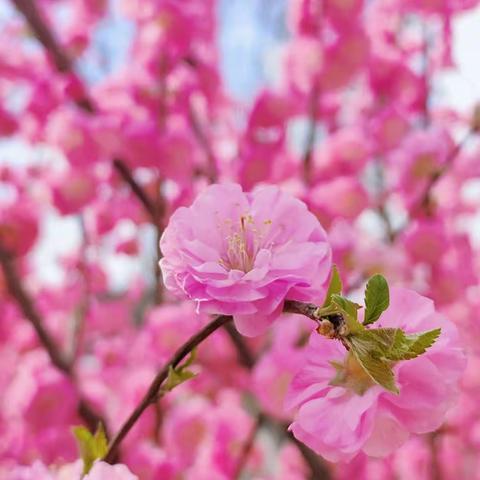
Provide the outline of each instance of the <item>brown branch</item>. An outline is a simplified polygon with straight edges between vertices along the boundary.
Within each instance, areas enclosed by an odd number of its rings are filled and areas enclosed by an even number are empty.
[[[188,115],[190,126],[196,138],[206,157],[207,161],[207,168],[206,175],[210,182],[213,183],[217,181],[218,175],[217,163],[216,158],[210,143],[208,139],[203,130],[197,115],[191,103],[189,106]]]
[[[318,109],[318,105],[320,94],[320,88],[318,80],[315,80],[311,92],[309,102],[309,120],[306,140],[302,162],[303,166],[304,180],[307,185],[310,185],[312,180],[313,162],[313,150],[315,145]]]
[[[13,265],[13,258],[4,248],[0,246],[0,261],[9,293],[15,299],[23,314],[33,327],[41,343],[47,351],[53,365],[66,374],[71,376],[71,365],[66,358],[60,351],[54,340],[47,331],[43,325],[42,319],[35,307],[32,300],[23,287]]]
[[[312,480],[328,480],[330,476],[328,469],[320,457],[307,446],[297,440],[292,434],[288,432],[288,424],[284,424],[263,412],[257,413],[257,420],[267,424],[279,430],[286,438],[294,443],[297,447],[310,469]],[[226,329],[237,351],[242,363],[250,370],[255,366],[255,358],[245,341],[232,324],[227,324]],[[319,318],[314,314],[318,308],[316,305],[297,301],[287,300],[284,304],[283,312],[288,313],[295,313],[303,315],[317,322]]]
[[[471,128],[464,137],[454,147],[449,154],[443,166],[429,178],[427,185],[419,203],[419,207],[429,214],[431,213],[432,199],[431,197],[433,189],[438,182],[452,166],[455,160],[463,148],[474,132]]]
[[[116,158],[113,161],[113,165],[116,170],[124,181],[128,184],[132,191],[139,200],[145,209],[151,217],[154,224],[158,225],[159,218],[159,213],[157,208],[143,189],[138,183],[133,176],[131,171],[122,159]]]
[[[30,323],[34,329],[40,342],[47,352],[52,364],[70,378],[75,381],[72,365],[62,353],[54,340],[44,326],[42,317],[36,308],[30,296],[23,286],[15,269],[12,256],[4,248],[0,246],[0,262],[8,291],[11,296],[16,302],[24,316]],[[79,414],[83,419],[88,427],[93,433],[100,422],[107,428],[106,422],[84,398],[80,397],[77,409]]]
[[[238,356],[240,363],[244,366],[249,370],[253,368],[255,364],[255,358],[248,347],[244,339],[232,323],[228,323],[225,327],[226,331],[230,338],[237,351]]]
[[[43,46],[44,46],[57,70],[62,73],[68,73],[73,72],[73,67],[72,62],[68,55],[61,47],[52,31],[43,17],[34,0],[11,0],[18,11],[22,14],[29,26],[32,32]],[[94,105],[85,94],[83,97],[75,100],[78,106],[89,113],[93,113],[95,109]]]
[[[319,461],[319,456],[307,446],[298,440],[288,431],[288,435],[293,443],[296,445],[310,469],[310,473],[309,480],[327,480],[331,478],[330,472],[328,468],[324,462]]]
[[[69,73],[73,72],[73,65],[71,60],[65,51],[61,47],[54,34],[41,14],[34,0],[11,0],[17,9],[24,17],[32,32],[48,53],[52,59],[55,66],[60,73]],[[137,197],[150,215],[154,221],[156,226],[158,223],[158,212],[153,203],[141,186],[137,183],[129,169],[122,159],[113,159],[113,166],[130,187],[132,191]],[[86,96],[76,101],[77,106],[84,111],[91,114],[96,113],[96,108],[92,100]]]
[[[429,444],[431,457],[431,467],[430,476],[431,480],[443,480],[443,476],[440,462],[439,461],[439,442],[441,434],[438,430],[428,435],[427,439]]]
[[[182,360],[186,358],[199,344],[217,330],[232,320],[232,316],[220,315],[213,320],[197,333],[190,338],[187,342],[178,349],[172,357],[157,374],[143,398],[127,419],[111,442],[107,453],[103,460],[111,464],[114,461],[119,445],[146,409],[152,404],[156,402],[160,393],[163,382],[167,379],[169,370],[178,366]]]
[[[46,21],[39,10],[34,0],[11,0],[17,9],[25,18],[33,33],[49,53],[54,64],[58,71],[65,73],[72,71],[72,62],[68,56],[60,47],[52,31],[48,26]]]
[[[169,369],[177,367],[194,349],[213,333],[220,328],[231,323],[233,317],[225,315],[220,315],[215,318],[201,330],[195,334],[184,344],[178,349],[172,357],[161,369],[156,375],[149,388],[140,402],[131,413],[111,442],[103,461],[110,463],[114,461],[120,444],[147,408],[158,400],[162,392],[161,388],[163,383],[167,378]],[[296,301],[286,301],[284,311],[292,313],[297,313],[305,315],[315,320],[319,320],[313,314],[313,309],[317,309],[317,306]],[[326,471],[326,467],[322,463],[317,455],[306,446],[302,444],[301,452],[312,471],[312,475],[318,471]],[[248,356],[247,362],[253,366],[254,362],[254,357],[249,351],[247,346],[241,337],[235,337],[234,343],[237,348],[241,342],[242,355]],[[277,421],[262,413],[262,418],[266,421],[273,425],[279,425]],[[326,474],[322,474],[323,476],[312,477],[318,480],[331,478]],[[286,433],[287,426],[282,426],[282,431]],[[305,451],[309,451],[307,456]],[[296,445],[300,442],[295,441]]]
[[[249,457],[253,449],[255,443],[255,439],[260,428],[265,421],[265,416],[261,413],[259,413],[247,439],[246,440],[240,453],[239,458],[232,476],[232,480],[239,480],[246,465]]]
[[[291,300],[285,300],[283,311],[287,313],[294,313],[303,315],[313,320],[318,322],[319,318],[316,314],[317,309],[318,311],[318,306],[314,304]]]

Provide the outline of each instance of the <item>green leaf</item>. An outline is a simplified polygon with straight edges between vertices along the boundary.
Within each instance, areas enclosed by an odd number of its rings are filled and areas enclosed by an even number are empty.
[[[441,328],[436,329],[421,333],[407,335],[402,332],[403,338],[398,337],[389,354],[389,359],[396,361],[413,359],[426,352],[426,350],[432,346],[441,334]]]
[[[337,312],[342,314],[343,316],[349,332],[353,334],[365,330],[363,326],[357,321],[357,312],[361,307],[361,306],[340,295],[336,294],[332,294],[331,299],[332,306],[334,306]]]
[[[330,282],[323,306],[324,307],[328,306],[331,302],[331,298],[333,294],[341,294],[342,290],[342,282],[336,265],[333,265],[331,275]]]
[[[87,474],[96,460],[104,457],[108,450],[108,443],[103,425],[99,424],[94,435],[84,426],[77,426],[72,428],[75,437],[79,448],[80,455],[83,461],[83,473]]]
[[[183,368],[175,369],[170,365],[167,379],[165,383],[162,388],[162,392],[170,391],[179,385],[187,381],[196,376],[196,374],[188,370]]]
[[[366,334],[371,333],[367,331],[361,334],[348,336],[347,341],[353,354],[361,366],[373,381],[387,390],[398,395],[399,391],[395,381],[392,369],[391,362],[380,357],[377,354],[374,341]]]
[[[188,370],[195,360],[196,356],[196,349],[193,349],[190,354],[187,360],[183,364],[178,366],[174,368],[170,366],[167,378],[162,388],[163,392],[171,391],[177,386],[187,381],[196,376],[196,374]]]
[[[389,288],[386,280],[381,274],[376,274],[370,278],[366,286],[365,295],[365,307],[366,307],[363,325],[368,325],[377,321],[380,316],[389,306]]]

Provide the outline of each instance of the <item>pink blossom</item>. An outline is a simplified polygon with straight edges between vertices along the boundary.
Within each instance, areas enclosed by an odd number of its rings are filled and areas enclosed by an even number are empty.
[[[131,473],[127,466],[121,464],[111,465],[107,463],[100,461],[95,463],[90,471],[84,478],[84,480],[138,480],[137,476]]]
[[[185,295],[197,302],[197,309],[201,312],[233,315],[237,327],[241,333],[252,336],[262,333],[281,311],[285,299],[309,300],[322,298],[323,287],[330,270],[331,255],[325,232],[319,223],[302,202],[282,192],[279,188],[271,186],[260,188],[250,193],[244,193],[238,185],[227,184],[209,186],[189,208],[180,208],[173,214],[161,240],[161,247],[164,257],[160,263],[166,287],[176,293]]]
[[[372,383],[359,364],[346,354],[344,347],[338,342],[328,340],[314,332],[307,351],[308,364],[296,377],[292,383],[287,402],[289,408],[297,407],[297,414],[290,428],[297,438],[331,461],[348,461],[362,451],[371,456],[383,457],[391,453],[408,439],[411,433],[425,433],[436,429],[442,424],[455,396],[459,378],[464,368],[464,355],[458,345],[457,332],[453,324],[436,312],[432,301],[410,290],[397,288],[391,290],[390,306],[381,317],[377,326],[401,328],[408,333],[419,332],[441,327],[442,331],[440,338],[426,353],[412,360],[400,362],[393,368],[401,393],[397,396]],[[331,362],[343,362],[348,359],[345,365],[354,386],[334,386],[330,384],[336,371]]]
[[[339,176],[329,181],[319,182],[315,187],[310,190],[308,198],[312,210],[314,211],[324,224],[329,225],[333,218],[355,219],[368,205],[368,196],[365,190],[357,178],[352,176]]]
[[[12,205],[0,205],[0,242],[3,248],[10,252],[20,256],[27,254],[36,242],[38,234],[38,222],[36,212],[38,211],[32,201],[26,198],[21,198],[22,202],[18,201]]]

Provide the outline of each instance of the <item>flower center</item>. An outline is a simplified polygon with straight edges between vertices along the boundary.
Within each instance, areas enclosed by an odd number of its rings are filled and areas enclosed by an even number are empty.
[[[346,357],[345,361],[343,363],[334,361],[330,362],[337,372],[329,383],[330,385],[337,386],[341,386],[352,391],[358,395],[362,396],[369,388],[375,385],[375,383],[366,372],[351,352],[349,352]]]
[[[229,219],[225,222],[227,226],[226,243],[226,249],[225,253],[219,262],[226,270],[239,270],[246,273],[253,269],[256,256],[259,250],[264,247],[265,236],[267,229],[258,227],[254,219],[250,214],[240,216],[238,223],[234,223]],[[271,224],[271,220],[265,220],[263,223],[266,228]]]

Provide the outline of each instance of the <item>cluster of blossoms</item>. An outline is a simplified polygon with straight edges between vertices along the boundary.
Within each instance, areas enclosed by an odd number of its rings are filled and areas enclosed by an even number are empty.
[[[455,64],[452,33],[455,20],[478,5],[479,0],[276,0],[286,9],[270,30],[282,33],[273,61],[275,76],[240,105],[224,78],[221,38],[229,31],[225,10],[235,3],[216,0],[11,0],[0,12],[0,405],[0,478],[19,480],[227,480],[241,478],[261,480],[347,479],[384,480],[476,479],[480,470],[479,364],[478,327],[480,252],[477,239],[480,108],[460,111],[437,103],[438,78]],[[97,436],[101,424],[109,437]]]

